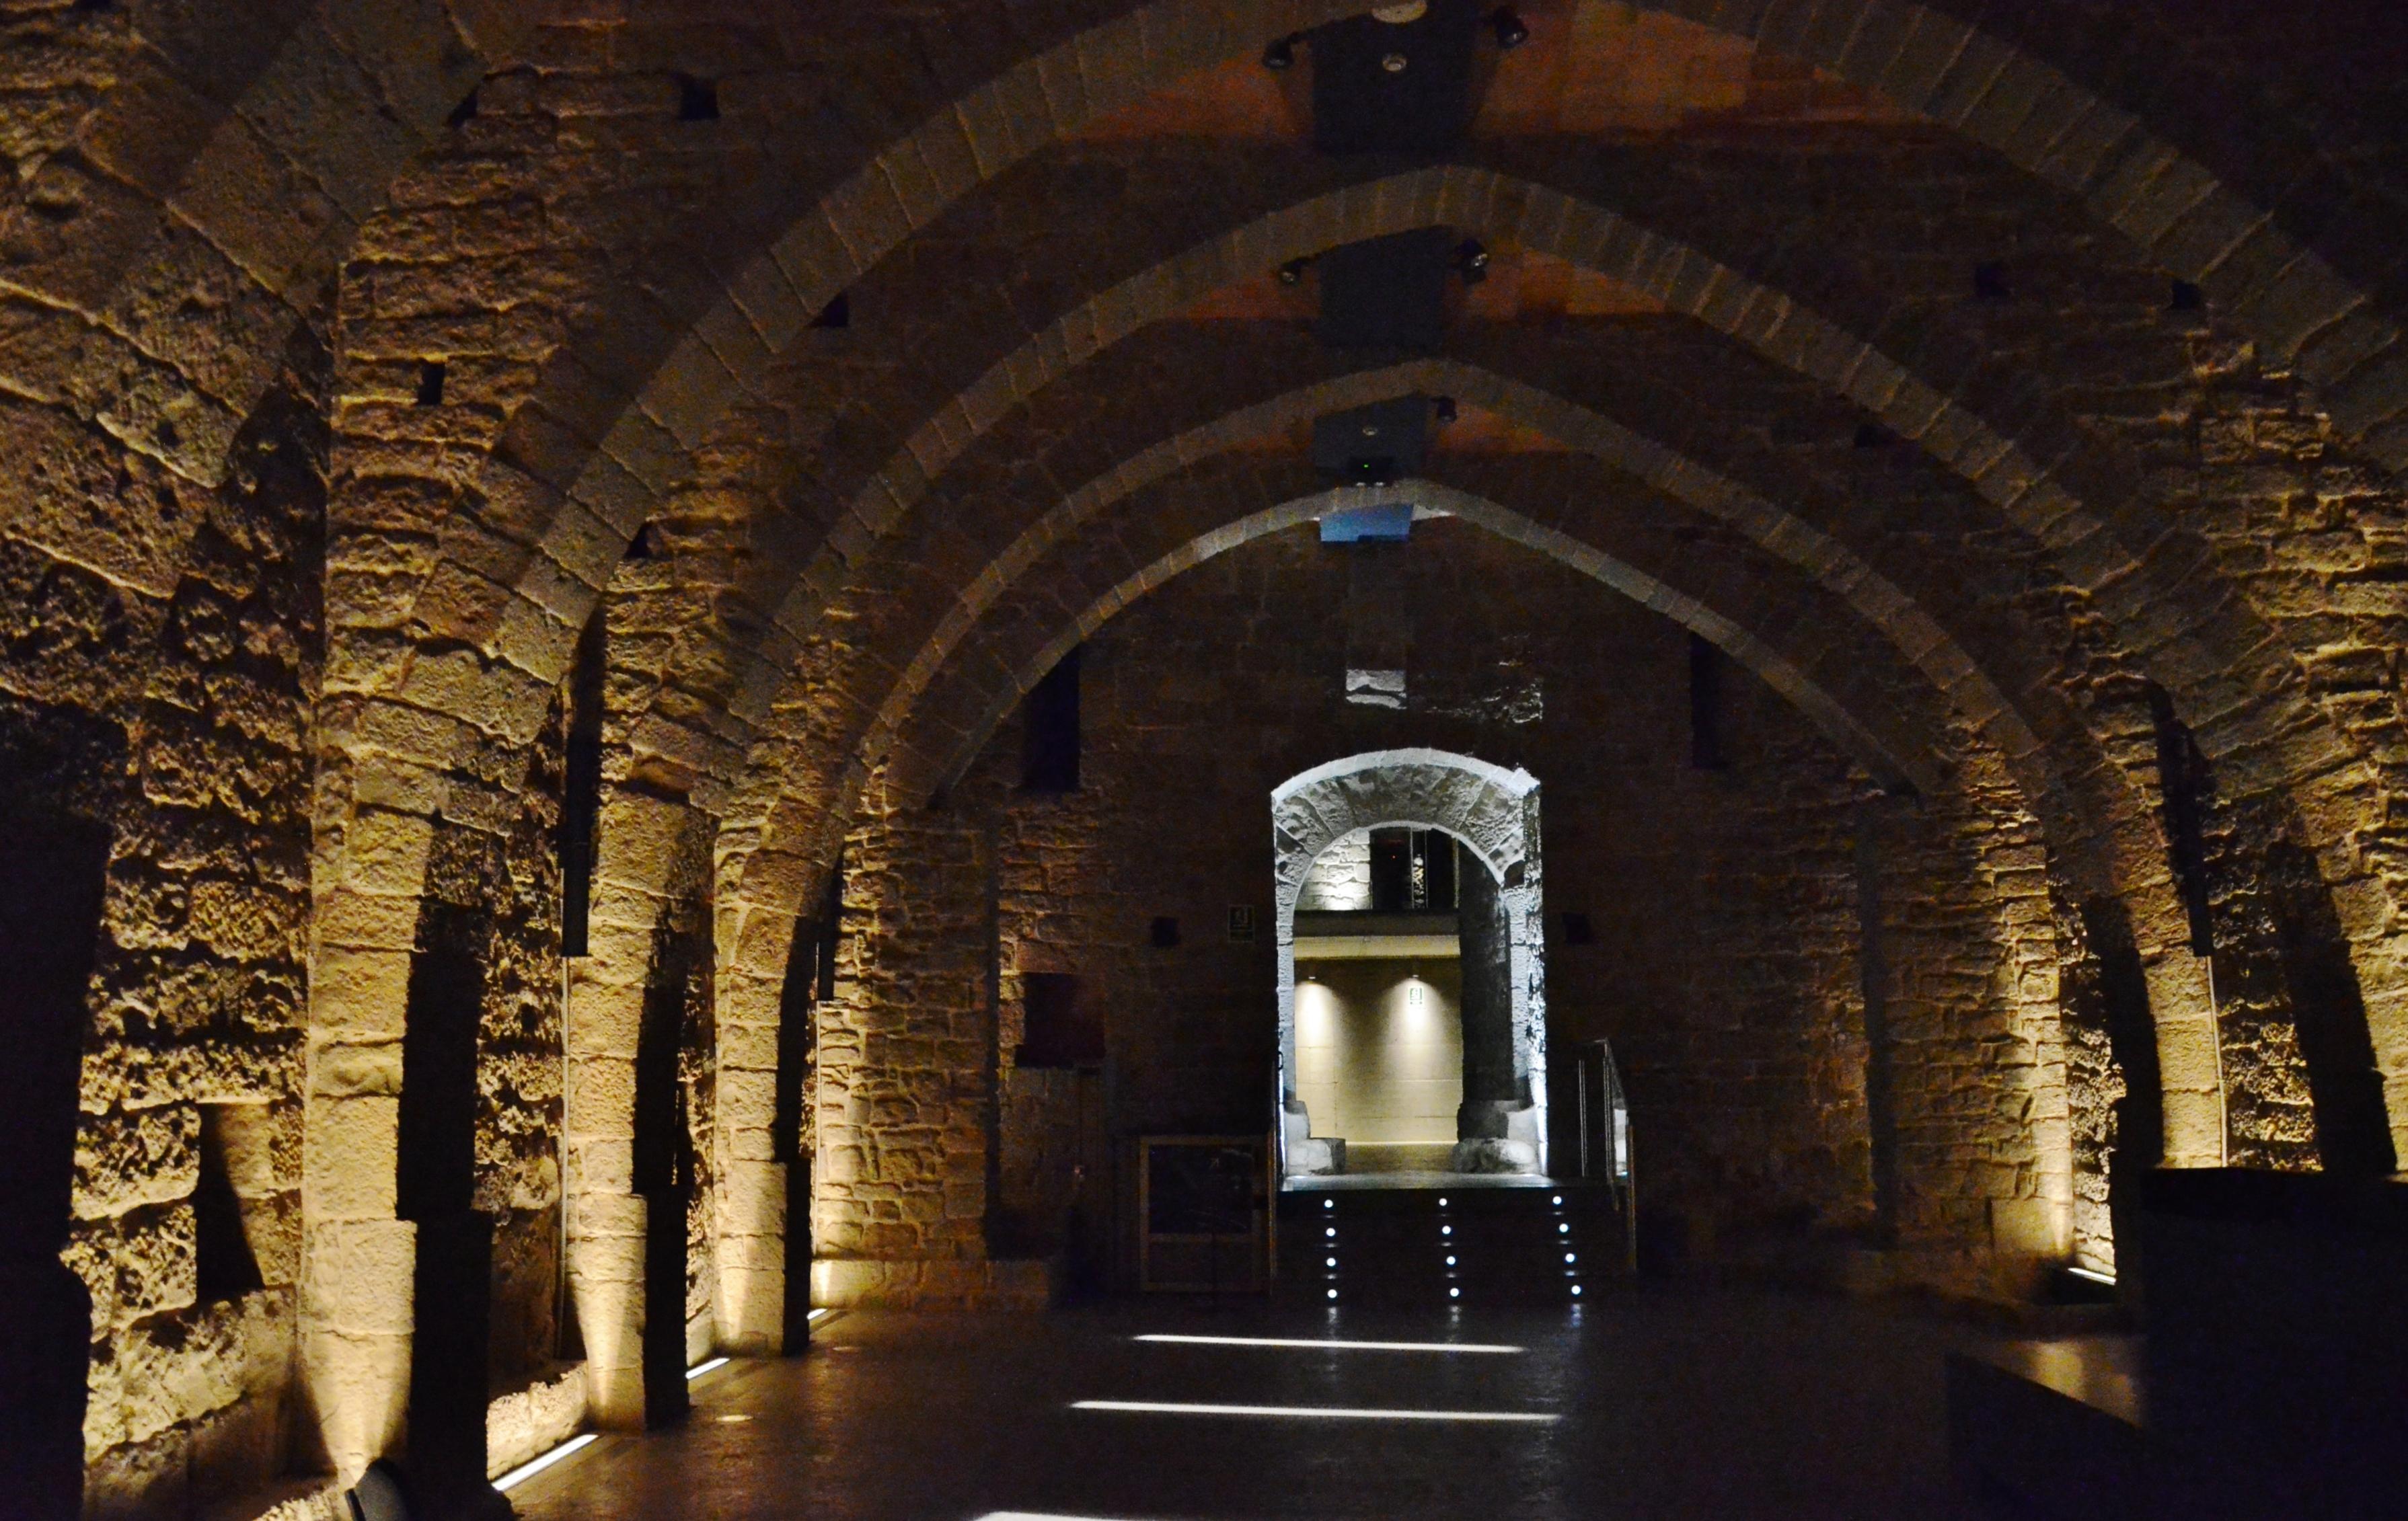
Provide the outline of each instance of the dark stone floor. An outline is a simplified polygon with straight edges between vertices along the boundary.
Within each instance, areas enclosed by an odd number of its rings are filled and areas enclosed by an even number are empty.
[[[696,1380],[691,1424],[643,1437],[608,1437],[511,1492],[528,1521],[778,1517],[814,1521],[971,1521],[1002,1514],[1168,1521],[1613,1517],[1969,1518],[1978,1514],[1948,1480],[1944,1456],[1942,1351],[1973,1338],[1913,1312],[1828,1299],[1738,1292],[1624,1291],[1571,1312],[1415,1316],[1147,1303],[1022,1318],[848,1314],[824,1319],[805,1358],[730,1365]],[[1493,1412],[1559,1416],[1552,1425],[1137,1414],[1071,1409],[1083,1400]],[[1136,1333],[1473,1341],[1524,1347],[1512,1356],[1232,1347],[1136,1342]]]

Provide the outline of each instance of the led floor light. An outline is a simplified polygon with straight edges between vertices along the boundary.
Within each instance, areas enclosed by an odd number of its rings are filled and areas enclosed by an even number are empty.
[[[507,1491],[564,1460],[597,1440],[597,1433],[586,1433],[572,1438],[559,1446],[506,1473],[494,1481],[495,1490]]]
[[[692,1382],[727,1364],[731,1358],[723,1356],[709,1359],[686,1371],[684,1375],[685,1381]]]
[[[1140,1334],[1132,1340],[1148,1343],[1325,1350],[1343,1350],[1421,1353],[1519,1354],[1526,1350],[1520,1345],[1462,1343],[1357,1341],[1297,1338],[1262,1338],[1161,1333]]]
[[[1557,1414],[1483,1411],[1459,1411],[1334,1407],[1303,1407],[1107,1400],[1075,1400],[1069,1408],[1097,1412],[1322,1420],[1367,1420],[1419,1422],[1553,1424],[1560,1420]]]

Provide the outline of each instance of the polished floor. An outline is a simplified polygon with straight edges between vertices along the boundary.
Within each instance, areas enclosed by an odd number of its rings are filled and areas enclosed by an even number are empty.
[[[694,1380],[695,1416],[678,1430],[604,1439],[510,1492],[528,1521],[778,1518],[798,1521],[968,1521],[1068,1517],[1138,1521],[1419,1521],[1423,1518],[1782,1517],[1947,1518],[1977,1516],[1946,1474],[1942,1354],[1970,1336],[1912,1312],[1828,1299],[1737,1292],[1630,1291],[1568,1312],[1412,1317],[1162,1302],[1014,1318],[847,1313],[823,1320],[812,1351],[798,1359],[733,1363]],[[1141,1336],[1475,1343],[1513,1351],[1406,1350],[1138,1340]]]

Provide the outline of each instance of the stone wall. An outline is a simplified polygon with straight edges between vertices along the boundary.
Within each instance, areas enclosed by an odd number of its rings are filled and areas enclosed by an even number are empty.
[[[1346,587],[1356,550],[1319,546],[1309,527],[1268,537],[1211,561],[1120,616],[1084,647],[1082,787],[1062,796],[1019,792],[1016,721],[935,814],[886,814],[854,833],[848,848],[849,969],[821,1031],[822,1071],[852,1106],[833,1125],[824,1085],[820,1214],[846,1234],[823,1238],[823,1254],[880,1256],[968,1249],[978,1213],[988,873],[994,873],[1003,1087],[1015,1095],[1000,1174],[1024,1181],[1031,1171],[1008,1146],[1041,1131],[1033,1087],[1010,1075],[1025,972],[1068,974],[1107,1023],[1109,1134],[1261,1131],[1268,1125],[1275,964],[1269,936],[1232,943],[1226,911],[1244,904],[1269,920],[1269,789],[1300,769],[1360,750],[1427,743],[1531,770],[1544,787],[1549,979],[1554,1039],[1612,1038],[1624,1065],[1651,1209],[1703,1256],[1873,1225],[1854,832],[1871,784],[1793,708],[1741,673],[1726,683],[1726,770],[1691,766],[1687,634],[1580,576],[1455,522],[1420,523],[1409,547],[1382,549],[1411,637],[1405,712],[1346,704]],[[1886,873],[1909,1178],[1908,1240],[1970,1258],[1998,1247],[1990,1208],[2044,1193],[2032,1123],[2063,1116],[2062,1057],[2029,1026],[2054,1016],[2055,981],[2041,859],[2028,816],[1998,783],[1912,807]],[[1991,1112],[1996,1085],[2026,1078],[2036,1096]],[[1565,910],[1586,919],[1587,944],[1564,942]],[[1176,945],[1157,944],[1156,920],[1176,920]],[[1514,703],[1475,701],[1510,686]]]
[[[1370,834],[1368,830],[1352,832],[1331,845],[1313,862],[1298,896],[1297,907],[1299,912],[1367,911],[1372,904]]]
[[[187,522],[184,562],[156,603],[112,556],[90,572],[53,562],[7,615],[34,619],[9,664],[9,684],[37,702],[90,712],[124,726],[128,752],[85,1050],[73,1235],[66,1257],[93,1292],[94,1342],[86,1424],[87,1504],[100,1514],[175,1514],[199,1493],[238,1489],[280,1471],[286,1456],[299,1231],[299,1064],[308,903],[311,727],[322,647],[320,588],[325,503],[322,352],[307,336],[294,346],[286,374],[236,437],[225,485],[203,493],[129,465],[127,486]],[[239,1237],[220,1233],[208,1244],[236,1261],[202,1263],[194,1205],[208,1145],[238,1203]],[[205,1301],[204,1278],[224,1286]]]

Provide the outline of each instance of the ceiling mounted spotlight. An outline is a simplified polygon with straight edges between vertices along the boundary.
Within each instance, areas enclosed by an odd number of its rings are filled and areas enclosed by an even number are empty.
[[[1486,277],[1491,257],[1484,246],[1476,240],[1466,240],[1456,249],[1455,268],[1467,285],[1479,283]]]
[[[1291,34],[1276,39],[1267,46],[1262,56],[1262,62],[1265,67],[1274,71],[1282,71],[1292,67],[1297,61],[1296,45],[1301,38],[1301,34]]]
[[[1458,406],[1455,398],[1449,396],[1434,397],[1433,417],[1439,424],[1450,424],[1458,419]],[[1446,1201],[1442,1198],[1440,1201],[1442,1207]]]
[[[1314,262],[1310,256],[1291,260],[1279,266],[1277,277],[1280,284],[1290,287],[1300,285],[1306,273]]]
[[[1489,22],[1498,44],[1501,49],[1510,50],[1528,41],[1530,34],[1527,26],[1512,7],[1501,7],[1491,14]]]

